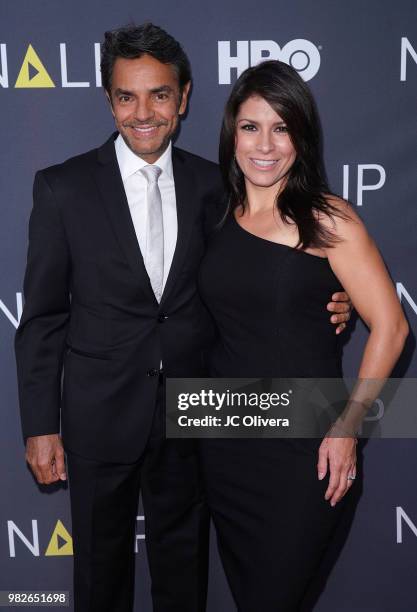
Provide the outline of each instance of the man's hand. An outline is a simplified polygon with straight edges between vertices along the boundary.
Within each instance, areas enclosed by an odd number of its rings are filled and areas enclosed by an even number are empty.
[[[334,314],[330,317],[330,321],[334,324],[337,324],[336,333],[337,334],[341,333],[346,327],[346,323],[350,318],[352,310],[352,304],[349,297],[347,293],[343,292],[338,292],[332,295],[332,301],[327,304],[327,310],[338,314]]]
[[[66,476],[64,452],[61,440],[59,434],[41,435],[40,436],[28,437],[26,444],[26,460],[30,466],[39,484],[50,484],[62,480],[66,480]]]

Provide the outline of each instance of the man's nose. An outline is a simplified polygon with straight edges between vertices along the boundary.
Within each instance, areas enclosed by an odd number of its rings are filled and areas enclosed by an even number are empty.
[[[138,99],[136,102],[135,113],[135,117],[138,121],[143,122],[153,119],[154,115],[154,111],[152,105],[148,99]]]

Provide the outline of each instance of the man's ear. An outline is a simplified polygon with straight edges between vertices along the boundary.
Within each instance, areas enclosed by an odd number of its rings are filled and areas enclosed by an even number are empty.
[[[105,94],[110,106],[110,107],[113,117],[115,117],[114,108],[113,110],[113,105],[111,97],[111,94],[106,90],[105,89]]]
[[[179,115],[183,115],[185,113],[187,106],[188,101],[188,97],[191,85],[191,80],[184,85],[184,86],[182,91],[180,104],[178,113]]]

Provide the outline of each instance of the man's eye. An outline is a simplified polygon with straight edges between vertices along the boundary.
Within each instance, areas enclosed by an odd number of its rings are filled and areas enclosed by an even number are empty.
[[[159,101],[163,101],[167,99],[169,97],[167,93],[160,93],[156,94],[156,99]]]
[[[124,103],[126,103],[130,101],[130,96],[124,95],[123,96],[119,96],[119,102]]]

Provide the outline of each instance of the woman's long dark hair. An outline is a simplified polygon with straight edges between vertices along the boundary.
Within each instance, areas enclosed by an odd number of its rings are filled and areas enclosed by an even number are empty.
[[[296,153],[296,159],[288,174],[285,187],[277,198],[277,207],[284,222],[296,222],[299,234],[299,242],[297,246],[303,248],[314,247],[319,248],[332,246],[339,239],[318,221],[317,214],[323,213],[330,217],[336,216],[345,218],[344,214],[325,198],[331,194],[325,175],[322,158],[321,131],[319,119],[314,100],[309,89],[296,70],[282,62],[270,60],[261,63],[244,71],[235,84],[226,105],[221,132],[219,150],[219,159],[228,197],[228,206],[226,215],[232,213],[240,205],[244,211],[246,204],[246,193],[244,176],[235,159],[236,120],[241,104],[254,95],[264,99],[285,122]]]

